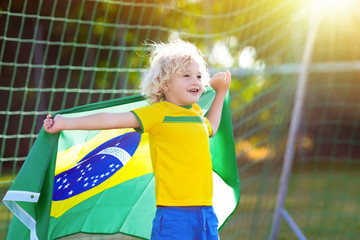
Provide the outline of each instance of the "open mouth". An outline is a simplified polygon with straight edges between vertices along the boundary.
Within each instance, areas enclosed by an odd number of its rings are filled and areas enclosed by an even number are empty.
[[[186,91],[193,93],[198,93],[200,91],[197,89],[190,89]]]

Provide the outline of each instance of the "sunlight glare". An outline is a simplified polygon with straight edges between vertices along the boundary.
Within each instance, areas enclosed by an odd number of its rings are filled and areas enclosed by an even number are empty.
[[[219,41],[214,46],[209,57],[209,62],[212,64],[218,64],[224,67],[230,68],[233,64],[234,63],[234,59],[231,55],[227,46],[223,42]]]
[[[332,16],[345,14],[349,11],[351,10],[352,6],[354,6],[356,0],[311,0],[311,5],[315,12],[320,12],[327,15],[332,15]]]
[[[239,54],[239,66],[242,68],[253,68],[255,64],[256,53],[256,49],[254,47],[248,46],[242,49]]]

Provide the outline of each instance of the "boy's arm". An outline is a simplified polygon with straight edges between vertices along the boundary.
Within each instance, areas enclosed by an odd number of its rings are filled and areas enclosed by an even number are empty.
[[[51,115],[47,115],[43,125],[45,130],[50,133],[55,133],[64,130],[101,130],[105,129],[128,128],[136,128],[140,127],[140,123],[133,113],[129,112],[122,113],[100,113],[82,117],[72,118],[65,118],[60,115],[56,115],[53,120]]]
[[[211,78],[210,83],[210,84],[215,91],[216,93],[214,100],[206,116],[207,118],[210,122],[212,127],[212,133],[211,137],[213,137],[216,133],[218,129],[220,123],[222,110],[223,106],[223,102],[229,88],[231,80],[231,75],[229,71],[226,71],[226,73],[222,72],[216,74]]]

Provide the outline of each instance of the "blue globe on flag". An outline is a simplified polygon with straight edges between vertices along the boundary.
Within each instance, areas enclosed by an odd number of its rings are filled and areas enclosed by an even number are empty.
[[[54,180],[53,201],[57,201],[64,200],[84,192],[99,185],[107,180],[123,167],[131,158],[135,152],[141,140],[141,135],[136,132],[129,132],[116,137],[100,145],[75,164],[73,167],[55,176]]]

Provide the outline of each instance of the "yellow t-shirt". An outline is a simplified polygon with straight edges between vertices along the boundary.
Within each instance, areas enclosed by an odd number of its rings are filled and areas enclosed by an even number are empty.
[[[141,125],[141,132],[149,133],[149,139],[150,151],[155,180],[155,190],[157,205],[172,206],[197,206],[201,205],[208,206],[212,205],[212,196],[213,192],[212,183],[212,165],[209,146],[209,137],[212,133],[210,122],[204,117],[199,106],[195,104],[191,106],[180,106],[166,101],[162,101],[155,104],[140,108],[132,111],[140,121]]]

